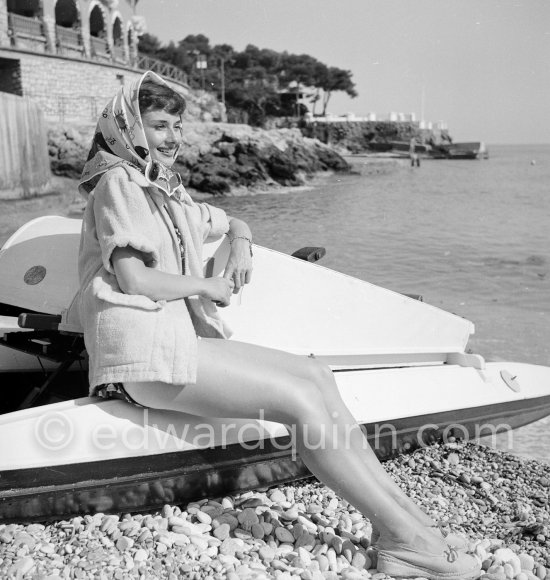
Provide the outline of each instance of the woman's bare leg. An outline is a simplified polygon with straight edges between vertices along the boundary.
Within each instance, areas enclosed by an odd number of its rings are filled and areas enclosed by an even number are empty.
[[[383,486],[399,505],[422,524],[430,528],[433,533],[439,536],[442,532],[431,517],[425,512],[409,497],[403,491],[383,468],[362,431],[358,428],[350,431],[350,447],[356,451],[358,460],[362,462],[379,484]],[[334,374],[327,365],[321,363],[314,358],[305,359],[301,357],[289,356],[287,364],[298,376],[309,377],[324,391],[324,399],[328,404],[327,410],[338,414],[348,424],[356,423],[353,416],[341,398]],[[460,547],[465,544],[465,539],[453,534],[449,538]],[[378,537],[379,531],[373,526],[373,538]]]
[[[258,418],[261,409],[265,419],[294,426],[297,432],[296,443],[298,453],[311,472],[368,517],[381,531],[387,543],[402,542],[427,550],[437,552],[446,547],[443,540],[426,531],[425,527],[402,508],[372,474],[377,468],[368,469],[371,461],[379,465],[373,453],[364,461],[358,461],[357,449],[345,444],[351,419],[341,410],[337,413],[330,410],[332,401],[326,399],[327,384],[320,388],[318,384],[323,374],[327,376],[330,371],[323,371],[318,363],[313,363],[315,370],[297,373],[295,367],[306,361],[283,352],[232,341],[202,339],[199,343],[198,378],[196,384],[182,387],[164,384],[124,383],[129,394],[145,406],[182,411],[202,416],[248,418]],[[325,444],[312,450],[305,445],[301,435],[307,432],[308,440],[317,442],[324,438]],[[361,449],[364,450],[361,430],[356,426],[358,435],[353,438],[357,442],[361,436]]]
[[[408,512],[426,526],[435,526],[435,522],[415,503],[409,498],[383,468],[361,429],[357,428],[350,431],[350,446],[356,451],[358,460],[362,462],[379,484],[383,486],[390,495]],[[326,365],[319,363],[314,359],[308,359],[307,365],[301,365],[304,370],[318,377],[317,382],[320,388],[324,390],[324,399],[328,404],[327,410],[333,413],[337,413],[347,425],[355,423],[355,419],[341,398],[334,375]]]

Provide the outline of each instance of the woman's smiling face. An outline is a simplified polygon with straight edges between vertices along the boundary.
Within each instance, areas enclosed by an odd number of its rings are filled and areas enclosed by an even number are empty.
[[[160,162],[167,167],[171,167],[174,162],[182,140],[182,124],[180,116],[171,114],[163,110],[152,110],[142,114],[144,130],[152,159]]]

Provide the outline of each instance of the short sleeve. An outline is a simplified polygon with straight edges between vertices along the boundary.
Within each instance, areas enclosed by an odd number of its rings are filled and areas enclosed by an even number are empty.
[[[203,233],[203,240],[210,238],[217,238],[225,234],[229,231],[229,222],[228,217],[224,210],[217,208],[206,203],[199,203]]]
[[[94,209],[95,223],[98,240],[100,245],[103,265],[107,271],[114,274],[111,259],[114,248],[129,246],[157,260],[159,259],[158,250],[155,243],[147,233],[151,229],[147,226],[151,222],[152,212],[145,191],[137,184],[132,182],[124,168],[115,168],[104,175],[94,190]]]

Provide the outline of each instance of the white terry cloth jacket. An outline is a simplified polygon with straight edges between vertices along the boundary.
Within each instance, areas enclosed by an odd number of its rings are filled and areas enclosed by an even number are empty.
[[[73,304],[84,330],[84,338],[89,357],[90,394],[94,394],[97,386],[105,383],[159,381],[174,384],[196,383],[197,361],[197,336],[227,338],[230,334],[212,302],[197,296],[184,299],[156,302],[145,296],[124,294],[119,287],[111,262],[112,251],[117,247],[131,246],[151,259],[149,266],[169,273],[202,276],[202,246],[207,237],[219,237],[229,230],[229,221],[224,211],[204,203],[196,204],[181,186],[169,195],[148,182],[141,172],[127,163],[106,172],[90,195],[84,216],[79,255],[79,272],[81,288]],[[181,254],[173,223],[181,232],[184,244],[184,269],[183,273]]]

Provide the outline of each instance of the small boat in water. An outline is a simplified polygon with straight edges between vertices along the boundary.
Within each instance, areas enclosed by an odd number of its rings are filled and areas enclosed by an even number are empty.
[[[411,145],[410,141],[402,141],[392,140],[394,141],[380,142],[369,142],[368,149],[373,153],[384,153],[399,158],[406,158],[410,157],[411,151]],[[426,157],[431,151],[431,146],[420,143],[415,143],[413,153],[419,154]]]
[[[0,522],[40,520],[86,513],[151,510],[168,503],[178,503],[283,483],[309,475],[307,469],[291,448],[291,434],[283,425],[262,420],[261,410],[254,420],[218,419],[136,407],[121,400],[88,398],[85,375],[86,359],[80,326],[67,318],[66,312],[78,289],[77,260],[81,220],[49,216],[28,222],[7,241],[0,253],[0,367],[3,394],[0,421]],[[445,437],[472,438],[519,427],[550,414],[550,367],[508,362],[485,362],[481,356],[466,351],[468,339],[474,330],[473,323],[409,296],[390,291],[313,263],[324,253],[319,248],[304,249],[301,259],[256,246],[254,281],[223,313],[234,332],[234,339],[316,357],[330,365],[343,398],[381,459]],[[205,244],[204,275],[220,275],[229,251],[226,240]]]
[[[443,144],[432,147],[428,152],[430,156],[436,159],[445,159],[463,160],[473,159],[488,159],[489,153],[487,148],[484,142],[456,142],[458,143]]]

